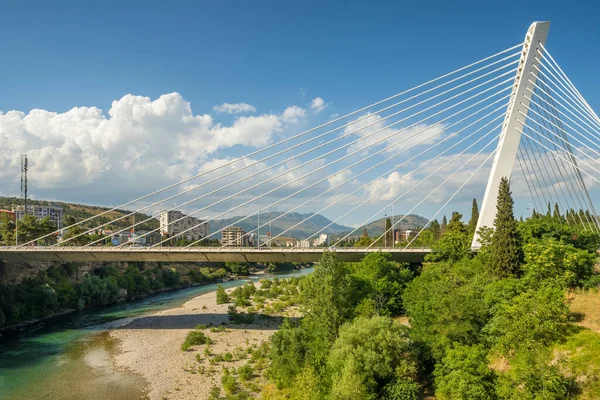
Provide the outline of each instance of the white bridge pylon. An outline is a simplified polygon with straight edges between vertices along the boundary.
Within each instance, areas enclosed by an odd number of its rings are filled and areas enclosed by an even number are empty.
[[[551,22],[534,22],[527,32],[519,65],[502,130],[483,199],[477,224],[476,232],[482,227],[493,227],[496,211],[497,198],[500,182],[503,177],[510,179],[516,159],[521,137],[523,126],[519,119],[522,111],[527,114],[530,103],[526,95],[537,80],[538,70],[534,68],[534,63],[538,62],[535,57],[540,49],[540,44],[545,45]],[[472,248],[477,249],[481,247],[477,233],[473,237]]]
[[[547,128],[551,124],[563,132],[561,139],[564,148],[560,147],[563,154],[558,156],[569,162],[578,186],[582,192],[583,203],[575,201],[582,209],[595,210],[589,196],[575,157],[558,115],[553,115],[550,121],[531,109],[533,94],[543,85],[538,83],[538,78],[542,71],[542,61],[544,57],[546,41],[550,26],[550,22],[534,22],[528,30],[523,45],[521,57],[501,133],[481,206],[480,213],[471,247],[476,250],[481,247],[478,232],[481,227],[493,227],[497,211],[497,199],[500,182],[504,176],[510,180],[521,143],[523,131],[527,129],[536,129],[527,124],[528,118],[534,113],[543,118],[543,125],[538,128],[542,132],[546,130],[552,132]],[[554,195],[548,189],[548,196],[542,196],[545,202],[538,206],[538,212],[543,211],[544,203],[562,204],[560,196],[553,187]],[[591,220],[585,221],[593,229],[598,231],[598,220],[594,211]],[[549,93],[540,93],[536,93],[539,99],[548,98]],[[552,172],[562,174],[561,168],[565,166],[564,162]],[[551,157],[557,158],[558,145],[554,143],[554,151]],[[539,150],[540,146],[545,147],[543,143],[536,141],[535,146]],[[593,115],[597,119],[590,107],[585,103],[586,107]],[[552,103],[548,102],[553,111],[557,109]],[[535,140],[531,136],[524,134],[527,139]],[[541,175],[542,171],[535,171],[533,164],[534,173]],[[569,192],[569,196],[573,201],[573,194]],[[539,139],[541,139],[539,132],[535,131]],[[533,103],[534,108],[539,104]],[[553,150],[546,146],[546,150]],[[536,159],[536,166],[540,165]],[[563,194],[565,201],[567,196]],[[545,116],[549,114],[544,111]]]

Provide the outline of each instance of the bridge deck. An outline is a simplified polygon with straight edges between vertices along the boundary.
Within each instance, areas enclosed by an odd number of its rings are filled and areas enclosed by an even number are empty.
[[[243,262],[313,262],[319,260],[326,248],[218,248],[196,247],[130,247],[126,248],[110,247],[20,247],[0,247],[0,260],[20,262],[52,261],[63,262],[106,262],[129,261],[180,262],[228,262],[232,261]],[[360,261],[366,254],[381,251],[389,252],[395,261],[408,262],[422,262],[424,258],[431,250],[427,248],[393,249],[339,248],[334,250],[341,261],[350,262]]]

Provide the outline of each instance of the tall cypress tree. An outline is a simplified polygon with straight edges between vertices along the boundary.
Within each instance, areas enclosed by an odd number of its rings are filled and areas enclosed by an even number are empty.
[[[494,231],[491,242],[490,257],[490,267],[494,274],[500,277],[516,276],[519,272],[520,267],[521,253],[520,242],[517,230],[517,224],[514,218],[513,211],[514,202],[510,190],[509,180],[505,177],[500,180],[499,191],[497,201],[497,213],[494,222]]]
[[[475,198],[473,198],[472,205],[471,218],[469,222],[468,229],[470,235],[473,235],[475,232],[477,224],[479,217],[479,213],[478,206],[477,202]]]
[[[442,221],[441,227],[440,228],[440,232],[442,235],[446,232],[447,228],[447,219],[445,215],[444,214]]]
[[[391,222],[389,218],[386,218],[385,227],[384,246],[389,247],[392,245],[392,241],[393,233],[392,226]]]
[[[437,219],[435,219],[431,222],[430,227],[432,233],[433,239],[435,241],[437,241],[439,239],[440,235],[440,225]]]
[[[562,219],[561,216],[559,207],[558,203],[555,203],[553,215],[553,218],[560,221]]]

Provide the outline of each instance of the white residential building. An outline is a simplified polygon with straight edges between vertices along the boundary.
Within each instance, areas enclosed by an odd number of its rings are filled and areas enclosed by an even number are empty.
[[[222,230],[221,234],[222,236],[222,240],[221,242],[222,246],[237,247],[249,247],[249,240],[248,236],[244,230],[240,227],[236,226],[232,226]]]
[[[328,243],[328,235],[326,234],[320,234],[320,236],[319,237],[314,239],[313,242],[314,247],[325,245]]]
[[[208,222],[203,221],[193,217],[187,216],[180,211],[173,210],[175,211],[165,211],[161,213],[159,217],[161,236],[174,237],[179,238],[184,237],[188,240],[194,241],[208,236],[209,226]]]
[[[27,205],[27,215],[33,215],[36,219],[40,220],[46,217],[49,217],[50,221],[54,222],[58,230],[63,228],[63,223],[64,211],[62,207],[58,206]],[[14,212],[18,221],[25,215],[25,207],[21,205],[13,208],[13,212]]]
[[[311,244],[309,240],[302,240],[298,242],[298,246],[301,248],[310,248],[311,246]]]

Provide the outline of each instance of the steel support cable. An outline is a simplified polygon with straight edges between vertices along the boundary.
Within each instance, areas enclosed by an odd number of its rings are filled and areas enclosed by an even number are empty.
[[[540,206],[541,204],[540,211],[544,208],[546,202],[547,202],[544,198],[543,186],[541,185],[537,174],[531,172],[532,180],[532,184],[535,189],[537,195],[538,195]],[[518,149],[524,162],[527,160],[531,166],[531,171],[535,171],[533,164],[532,158],[529,152],[526,141],[522,139],[521,144]],[[523,149],[525,152],[527,157],[523,157]],[[537,182],[537,188],[536,186],[533,181]],[[539,193],[537,192],[539,187]]]
[[[545,59],[550,61],[548,63],[551,67],[558,75],[562,77],[567,84],[577,96],[586,106],[592,116],[593,115],[599,122],[600,119],[584,97],[579,91],[559,65],[541,43],[539,43],[543,51],[541,54]]]
[[[599,180],[576,164],[572,164],[573,166],[600,184],[600,180]],[[587,165],[591,168],[596,172],[600,172],[594,168],[590,166],[584,161],[580,160],[578,157],[574,156],[574,158],[581,162],[582,162]],[[561,157],[562,158],[569,163],[573,163],[571,161],[566,159],[556,152],[557,156]],[[529,137],[527,134],[522,131],[521,132],[522,134],[528,137]],[[561,150],[565,151],[566,150],[557,145]],[[549,149],[544,145],[540,143],[539,144]],[[598,220],[597,217],[593,219],[596,221]],[[535,140],[535,139],[530,138],[530,139]],[[600,228],[600,226],[597,227]]]
[[[253,166],[283,154],[308,143],[319,139],[342,128],[352,125],[366,118],[370,118],[373,114],[370,114],[353,121],[344,125],[292,146],[238,169],[229,172],[199,185],[194,186],[176,194],[146,206],[132,213],[125,215],[90,229],[95,230],[111,224],[129,217],[134,214],[156,206],[190,192],[195,191],[208,184],[212,183],[229,176],[236,174]],[[393,113],[361,127],[338,136],[333,139],[298,154],[290,158],[264,168],[260,171],[254,173],[252,176],[258,175],[281,165],[286,164],[289,160],[300,157],[351,135],[407,111],[479,80],[491,74],[498,72],[517,62],[513,62],[482,75],[444,91],[401,110]],[[458,95],[429,107],[400,121],[397,121],[394,125],[409,119],[419,114],[434,108],[446,102],[494,81],[504,76],[508,75],[514,71],[510,70],[481,84],[462,92]],[[115,233],[120,233],[147,222],[156,217],[150,217],[135,224],[122,229]],[[378,113],[420,96],[426,92],[409,98],[376,112]],[[218,189],[221,190],[244,181],[250,177],[246,177]],[[67,239],[64,243],[86,234],[88,232],[83,232]],[[181,204],[166,210],[166,212],[174,210],[182,206]],[[105,239],[101,239],[86,245],[87,247]],[[433,90],[445,85],[444,84],[429,90]],[[462,79],[467,75],[464,75],[455,79]],[[369,134],[362,139],[372,136],[374,134]],[[318,159],[317,155],[313,160]],[[178,220],[172,222],[175,224]]]
[[[560,85],[555,82],[548,74],[557,79],[550,69],[546,69],[546,72],[537,66],[538,65],[532,64],[537,70],[539,75],[545,79],[552,83],[555,89],[550,89],[556,93],[560,92],[566,97],[565,101],[569,101],[574,110],[578,112],[581,116],[585,118],[592,123],[596,124],[600,128],[600,123],[590,114],[588,108],[583,106],[573,93],[567,92],[561,88],[562,84]],[[541,63],[537,57],[535,57],[537,61]]]
[[[540,123],[540,122],[533,118],[528,118],[529,121],[531,121],[537,125],[543,130],[547,131],[553,134],[557,137],[571,149],[568,141],[562,136],[556,134],[556,133]],[[565,131],[565,132],[569,137],[573,137],[573,139],[585,146],[585,145],[576,138],[571,135]],[[585,195],[587,195],[587,191],[584,186],[582,181],[580,184]],[[520,111],[519,112],[522,116],[526,118],[525,114]],[[529,109],[530,112],[537,114],[533,109]],[[572,165],[577,163],[575,161],[569,164]],[[574,189],[574,187],[573,183],[569,181],[569,182]],[[577,197],[578,195],[577,190],[574,190]],[[572,154],[572,152],[567,151],[567,154]],[[589,155],[583,152],[582,153],[589,157]],[[594,161],[598,162],[598,161],[590,157]],[[577,178],[575,182],[580,182]],[[586,215],[586,219],[588,219],[588,223],[590,222]],[[534,101],[530,103],[536,104]],[[541,118],[545,118],[540,115]],[[561,174],[562,177],[562,171]],[[581,201],[580,204],[581,207]]]
[[[382,149],[370,155],[339,171],[337,171],[316,182],[293,193],[261,209],[265,209],[278,204],[292,197],[301,192],[327,180],[345,170],[361,163],[385,151],[386,151],[431,129],[430,127],[426,127],[390,146]],[[238,205],[210,218],[207,222],[222,216],[266,195],[305,177],[317,171],[314,171],[272,190],[242,204]],[[500,101],[509,97],[499,99],[477,111],[448,126],[444,127],[444,131],[458,124],[467,120]],[[231,224],[226,226],[215,232],[185,247],[189,247],[234,225],[253,216],[255,214],[253,211],[250,215],[243,217]],[[319,169],[323,169],[341,160],[341,159],[323,166]],[[498,110],[494,110],[479,120],[486,118]],[[440,122],[451,118],[461,113],[459,112],[446,118]],[[180,235],[188,232],[184,231],[177,234]],[[365,149],[360,149],[355,152],[360,152]],[[486,98],[480,102],[487,101]],[[193,227],[187,230],[188,231],[194,228]],[[467,128],[463,128],[460,132]],[[475,104],[469,107],[475,106]],[[409,129],[410,127],[405,128]]]
[[[409,243],[403,248],[406,249],[418,238],[425,228],[431,224],[431,223],[442,211],[466,185],[475,175],[490,159],[497,151],[495,148],[476,169],[461,185],[444,204],[425,225]],[[411,210],[409,213],[413,211]]]
[[[561,169],[569,170],[565,166],[564,161],[561,160],[562,168],[559,165],[556,155],[551,153],[554,163],[555,163],[563,183],[564,185],[569,185],[575,194],[576,199],[574,198],[572,193],[567,189],[566,191],[574,206],[576,207],[578,202],[580,207],[583,205],[574,184],[570,179],[566,179]],[[531,108],[528,110],[538,117],[534,118],[529,117],[530,120],[536,122],[540,127],[539,121],[540,117],[542,120],[542,124],[545,130],[550,131],[545,122],[552,123],[538,112],[541,111],[548,117],[549,116],[547,112],[543,107],[541,108],[534,102],[530,102],[530,107],[533,103],[535,110]],[[558,133],[569,148],[571,147],[563,134]],[[559,186],[566,201],[565,191],[559,183]],[[585,227],[585,223],[579,214],[578,216],[583,226]],[[588,217],[586,216],[588,225],[591,225]],[[538,92],[537,97],[541,96]],[[552,125],[557,126],[553,122]],[[566,202],[569,206],[568,200]]]
[[[537,151],[535,151],[531,143],[526,138],[523,142],[523,148],[528,157],[531,161],[532,167],[535,171],[535,169],[541,173],[533,174],[540,188],[540,192],[542,195],[542,199],[547,203],[554,203],[555,201],[552,197],[550,191],[549,186],[544,176],[541,172],[542,171],[537,160],[539,157],[535,157],[535,153],[540,153]],[[544,190],[547,192],[547,198],[545,194],[544,195]],[[537,166],[533,167],[534,162]],[[540,178],[543,181],[540,184]],[[531,149],[531,154],[529,153]]]
[[[568,144],[569,142],[563,137],[557,134],[553,131],[545,127],[540,123],[534,119],[528,118],[528,119],[543,129],[553,134],[559,138],[563,142]],[[593,152],[600,157],[600,153],[599,153],[592,149],[573,135],[565,131],[566,135],[570,138],[574,140],[585,148]],[[600,161],[592,157],[587,153],[576,147],[574,148],[583,154],[584,154],[596,163],[600,164]],[[527,114],[525,114],[519,110],[518,112],[524,117],[527,118]]]
[[[584,108],[587,114],[600,123],[600,119],[587,101],[556,62],[548,52],[548,57],[543,53],[547,50],[543,52],[539,52],[541,58],[547,62],[541,64],[556,80],[566,91],[571,93],[576,98],[578,103]],[[557,74],[555,75],[551,72],[553,71]],[[553,65],[556,64],[556,67]]]
[[[594,206],[580,171],[573,167],[573,172],[577,182],[580,187],[584,197],[587,198],[588,204],[590,209],[592,210],[595,217],[594,220],[594,226],[600,226],[600,221],[598,221],[597,214]],[[563,137],[565,131],[562,127],[562,122],[558,115],[558,110],[553,102],[551,97],[547,91],[543,91],[546,98],[550,97],[546,103],[550,105],[551,113],[553,113],[558,124],[561,125],[561,129],[563,133]],[[563,71],[564,76],[578,96],[585,104],[590,111],[590,115],[597,120],[600,121],[598,117],[592,109],[587,102],[566,76]],[[573,152],[570,143],[566,142],[566,146],[569,151],[567,154],[571,155],[572,164],[577,165],[576,161],[572,157]],[[550,61],[550,66],[556,71],[551,62]],[[557,65],[557,66],[562,73],[562,69]],[[588,215],[586,213],[586,219],[588,219]],[[542,83],[544,80],[542,78]]]
[[[312,152],[316,150],[368,127],[392,116],[392,114],[375,122],[344,134],[301,153],[276,164],[254,173],[249,176],[245,177],[202,195],[170,209],[168,211],[179,208],[227,188],[246,181],[250,178],[259,175],[264,172],[286,163],[290,160]],[[296,169],[315,161],[321,157],[323,157],[374,135],[389,128],[414,117],[415,116],[463,95],[475,89],[485,85],[495,80],[512,72],[508,72],[489,81],[466,90],[425,109],[421,110],[414,114],[388,125],[385,127],[353,141],[325,154],[316,156],[312,159],[295,168]],[[409,128],[451,109],[510,81],[509,79],[482,91],[475,95],[424,119],[410,126]],[[151,220],[156,217],[151,217],[124,228],[116,233],[123,232]],[[185,216],[171,222],[168,225],[174,224],[187,217]],[[100,239],[85,246],[90,246],[104,239]],[[239,173],[240,169],[227,174]],[[187,191],[199,189],[197,186]],[[158,230],[156,229],[144,235],[150,234]],[[291,172],[291,170],[281,174],[281,175]],[[402,111],[412,108],[412,106]],[[74,239],[76,236],[69,239]]]
[[[551,88],[549,88],[550,90],[546,92],[547,96],[562,107],[572,115],[584,124],[588,126],[591,130],[595,132],[593,135],[597,138],[599,138],[600,132],[600,128],[590,126],[590,124],[582,119],[579,115],[573,111],[572,106],[568,107],[559,101],[554,98],[550,92],[552,92],[565,103],[568,103],[568,101],[564,99],[564,97]],[[538,85],[530,80],[529,81],[534,87],[539,89]],[[528,91],[532,92],[531,88],[527,88]]]
[[[555,195],[558,200],[559,210],[560,212],[560,208],[563,208],[563,212],[569,208],[569,203],[563,187],[559,184],[558,175],[562,173],[555,157],[552,153],[547,153],[546,161],[550,164],[550,169],[552,170],[552,174],[548,174],[548,179],[550,182]],[[558,185],[558,189],[561,193],[563,198],[566,205],[566,209],[561,203],[561,198],[558,194],[558,192],[556,189],[556,185]],[[547,172],[546,164],[543,159],[539,161],[541,161],[545,168]],[[535,120],[535,118],[529,117],[530,120]],[[554,164],[548,159],[551,157]]]
[[[294,225],[289,227],[270,239],[273,240],[309,220],[316,215],[317,215],[351,196],[371,184],[371,182],[367,182],[360,187],[338,199],[334,202],[329,204],[315,213]],[[395,166],[391,169],[374,179],[379,179],[384,177],[390,173],[414,160],[423,154],[442,144],[446,141],[454,137],[466,129],[483,119],[479,120],[445,138],[400,164]],[[359,177],[367,170],[346,180],[346,181],[311,199],[287,211],[283,214],[278,216],[277,219],[303,206],[321,196]],[[499,116],[490,121],[463,139],[446,149],[436,156],[437,157],[445,153],[471,137],[503,116],[504,115],[499,115]],[[412,146],[391,157],[392,158],[402,154],[416,146]],[[255,228],[246,234],[252,233],[264,225]],[[489,115],[505,107],[503,106],[488,114]],[[422,140],[425,141],[430,138],[426,138]]]
[[[471,144],[466,148],[427,176],[414,186],[409,189],[393,202],[392,204],[404,197],[418,187],[424,182],[455,160],[486,137],[493,133],[497,129],[503,125],[501,123],[483,136]],[[396,181],[388,185],[383,189],[368,198],[352,209],[336,219],[329,224],[305,239],[307,240],[315,236],[327,228],[334,223],[336,223],[342,218],[353,212],[384,192],[390,189],[407,177],[411,175],[420,168],[420,167],[404,175]],[[335,246],[350,236],[359,228],[355,228],[345,236],[333,245]],[[361,226],[364,225],[373,218],[382,212],[387,208],[384,208],[365,221]],[[425,164],[428,164],[436,159],[436,158],[428,160]],[[497,134],[496,138],[500,136]]]
[[[534,195],[535,186],[532,191],[533,182],[530,183],[529,175],[531,174],[527,165],[526,168],[523,167],[524,159],[522,164],[523,154],[521,149],[519,146],[519,152],[517,155],[517,161],[522,172],[529,192],[531,196],[532,200],[534,204],[534,210],[539,209],[539,200],[537,192]]]
[[[600,175],[600,171],[593,167],[583,160],[576,156],[574,156],[576,160],[583,163],[594,171]],[[599,183],[600,183],[600,180],[597,179],[592,175],[583,169],[581,167],[577,166],[578,169]],[[548,150],[551,151],[548,147],[534,139],[522,131],[521,132],[521,133],[532,140],[536,142]],[[531,130],[536,130],[528,126],[523,122],[519,120],[518,121]],[[567,151],[554,142],[553,144],[557,146],[560,150],[565,151]],[[556,152],[557,156],[561,157],[566,160],[566,159]],[[551,141],[551,139],[547,140]]]
[[[509,71],[484,83],[475,86],[425,109],[421,110],[414,114],[401,120],[395,122],[383,128],[357,139],[323,155],[317,156],[310,160],[295,168],[296,169],[312,162],[321,157],[323,157],[348,146],[372,136],[380,132],[407,120],[413,117],[463,95],[473,90],[490,83],[500,78],[515,71]],[[177,206],[182,207],[193,202],[219,191],[244,181],[274,167],[288,162],[289,159],[269,167],[264,170],[256,172],[248,177],[243,178],[205,194]],[[454,105],[428,117],[411,126],[414,126],[446,111],[471,100],[497,87],[509,82],[509,79],[502,82],[482,91],[477,94],[459,102]],[[308,150],[291,158],[296,158],[300,156],[311,152],[358,131],[373,124],[370,124],[340,136],[330,141]],[[126,231],[136,226],[155,218],[151,217],[123,229],[117,233]],[[187,217],[183,217],[168,223],[170,225],[178,222]],[[89,243],[86,246],[92,245],[104,239],[99,239],[98,241]],[[156,229],[139,237],[142,237],[158,230]],[[291,172],[291,170],[281,174],[281,175]]]
[[[421,142],[415,144],[404,150],[373,166],[357,175],[350,178],[333,188],[321,193],[314,197],[276,217],[276,218],[269,221],[272,222],[284,216],[298,208],[332,191],[350,181],[355,179],[363,174],[392,159],[404,153],[414,147],[427,140],[431,139],[432,136],[424,138]],[[423,154],[452,138],[477,123],[490,116],[504,107],[503,105],[481,118],[440,141],[419,153],[419,155]],[[251,215],[243,217],[228,226],[224,227],[210,235],[211,236],[239,223],[255,215],[257,213],[252,213]],[[282,202],[300,192],[309,188],[310,186],[298,191],[282,199],[277,200],[276,202],[262,209],[265,210]],[[276,236],[271,238],[272,240],[282,235],[282,234],[308,220],[317,214],[310,215],[311,216],[282,232]],[[418,155],[394,167],[387,172],[381,175],[380,177],[392,172],[399,167],[405,165],[417,157]],[[481,128],[470,134],[467,138],[471,137],[476,133],[501,117],[503,116],[501,115],[489,122]],[[266,224],[264,224],[244,234],[244,236],[258,230]],[[312,184],[311,187],[330,178],[329,176],[319,181]],[[369,182],[352,192],[354,193],[367,186],[371,183]],[[205,239],[204,238],[185,246],[190,247]],[[452,124],[453,126],[467,119],[466,117],[462,120]],[[339,200],[327,206],[326,209],[340,201]],[[447,126],[444,130],[451,128],[451,126]],[[386,148],[382,151],[389,151],[389,148]],[[316,213],[321,213],[324,209],[322,209]],[[463,142],[466,138],[457,143],[457,144]],[[376,156],[376,154],[374,154],[368,157]],[[444,152],[450,150],[450,148],[444,151]],[[352,166],[345,168],[347,169],[352,167]],[[452,149],[456,144],[451,147]],[[418,132],[416,135],[422,132]],[[396,143],[396,145],[401,143]],[[426,130],[421,131],[425,132]]]
[[[567,142],[566,137],[573,138],[571,139],[575,140],[583,146],[593,152],[600,157],[600,152],[595,150],[588,145],[582,142],[578,139],[576,139],[574,135],[570,134],[563,128],[559,126],[553,122],[542,116],[537,112],[530,109],[533,113],[537,115],[544,120],[549,124],[553,126],[563,133],[563,140]],[[594,142],[585,135],[580,132],[567,123],[562,123],[566,126],[579,135],[584,138],[591,143],[594,144]],[[531,97],[526,97],[531,103],[540,108],[540,106],[535,100],[535,98]]]
[[[422,199],[410,210],[404,215],[388,229],[368,246],[367,245],[367,249],[371,248],[371,247],[385,236],[389,231],[394,229],[397,224],[404,220],[406,216],[411,214],[413,212],[434,193],[452,178],[467,165],[480,154],[492,144],[500,137],[500,133],[476,153],[472,155],[470,159],[464,163],[441,183],[426,196]],[[490,154],[486,158],[486,162],[491,156],[497,149]]]
[[[565,112],[555,107],[556,111],[566,118],[581,129],[591,135],[594,139],[598,139],[600,142],[600,136],[598,136],[594,133],[591,132],[574,120]],[[561,118],[560,117],[561,122],[565,125],[569,127],[581,135],[585,137],[585,135],[581,134],[578,130],[570,125]],[[560,106],[564,108],[563,104],[557,101],[549,94],[546,95],[553,101],[557,102]],[[545,99],[541,97],[537,98],[547,105],[551,104]],[[527,88],[527,89],[532,95],[536,95],[531,89]],[[593,141],[588,139],[591,143],[595,143]],[[536,87],[538,85],[533,85]]]
[[[107,214],[118,210],[178,186],[232,165],[238,162],[294,140],[308,134],[352,116],[356,115],[371,108],[382,104],[391,100],[427,86],[473,67],[507,53],[522,46],[523,42],[502,51],[484,58],[436,78],[413,87],[409,89],[386,98],[317,126],[288,138],[282,140],[245,155],[241,157],[209,170],[185,179],[148,194],[135,199],[70,225],[62,228],[65,229],[80,225]],[[39,237],[33,241],[45,238],[60,232],[60,229],[49,234]],[[506,58],[515,57],[519,52]],[[347,124],[337,129],[341,129],[349,124]],[[32,243],[32,241],[23,244],[26,245]],[[131,215],[140,211],[135,211]],[[358,120],[353,122],[355,124]],[[497,63],[495,62],[489,65]]]
[[[469,101],[493,89],[510,81],[509,79],[457,103],[419,121],[409,126],[391,134],[383,138],[360,149],[346,155],[328,164],[318,168],[303,176],[276,188],[266,193],[264,193],[250,201],[230,209],[228,211],[232,211],[248,203],[263,197],[277,190],[287,186],[299,179],[302,179],[329,166],[354,155],[368,148],[376,145],[399,133],[416,126],[431,118],[444,113],[449,110]],[[202,208],[194,211],[186,216],[194,215],[209,208],[255,188],[265,183],[273,180],[296,170],[315,160],[310,160],[291,169],[283,172],[264,181],[258,183],[252,186]],[[377,133],[386,130],[403,121],[397,121],[366,136],[362,137],[319,156],[321,158],[327,156]],[[493,98],[510,88],[510,87],[501,90],[498,92],[464,108],[448,117],[436,122],[438,124],[464,112],[465,111]],[[177,236],[184,234],[210,220],[195,225],[184,231],[178,233]],[[180,205],[180,207],[193,202],[212,193],[208,193],[198,197]],[[159,229],[155,229],[139,237],[143,237]],[[169,223],[168,225],[178,222],[176,220]],[[247,176],[244,180],[248,180]],[[334,175],[340,172],[338,171]]]
[[[545,185],[549,192],[553,190],[555,201],[550,194],[551,203],[559,206],[559,210],[563,208],[561,199],[556,189],[553,181],[552,176],[555,172],[551,164],[549,168],[553,170],[551,174],[541,156],[548,159],[547,152],[541,151],[537,145],[535,145],[535,149],[537,153],[541,157],[534,158],[536,165],[541,172],[540,163],[543,167],[546,174],[541,174],[543,180]],[[536,132],[536,133],[541,141],[541,136]],[[547,175],[547,180],[545,179]]]

